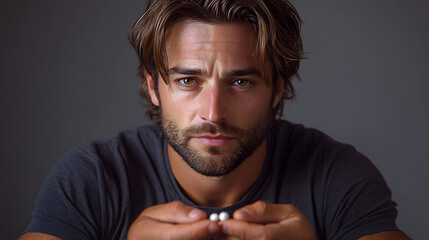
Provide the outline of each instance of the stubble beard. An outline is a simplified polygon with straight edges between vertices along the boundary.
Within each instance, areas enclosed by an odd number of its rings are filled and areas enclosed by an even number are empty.
[[[252,155],[265,138],[268,128],[274,119],[273,115],[270,111],[252,127],[248,130],[244,130],[237,127],[224,124],[203,123],[198,125],[190,126],[180,130],[175,123],[162,114],[161,108],[161,127],[170,145],[183,159],[190,167],[198,173],[205,176],[216,177],[227,175],[235,169],[247,158]],[[218,134],[228,137],[234,138],[235,143],[220,147],[214,146],[202,146],[203,150],[198,150],[193,148],[190,143],[191,138],[205,135],[207,134],[213,135]]]

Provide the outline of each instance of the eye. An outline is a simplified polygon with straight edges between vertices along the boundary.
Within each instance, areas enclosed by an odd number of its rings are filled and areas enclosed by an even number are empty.
[[[240,80],[236,80],[234,83],[234,85],[242,87],[245,87],[249,85],[251,83],[247,80],[239,79]]]
[[[187,86],[193,85],[195,82],[196,81],[192,78],[182,78],[184,79],[180,79],[179,82],[184,85]]]

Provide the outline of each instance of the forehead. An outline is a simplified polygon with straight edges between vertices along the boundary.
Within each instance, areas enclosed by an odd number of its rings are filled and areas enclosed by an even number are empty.
[[[220,61],[225,64],[242,65],[256,65],[255,49],[256,45],[255,36],[255,32],[251,24],[247,23],[218,23],[214,24],[188,20],[178,22],[173,25],[166,41],[166,49],[168,57],[169,67],[180,63],[201,64],[208,61]]]

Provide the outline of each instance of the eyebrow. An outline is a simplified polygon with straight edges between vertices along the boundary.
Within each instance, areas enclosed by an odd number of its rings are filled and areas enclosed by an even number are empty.
[[[247,68],[249,69],[245,69],[235,70],[227,72],[227,75],[230,76],[235,76],[233,77],[240,76],[255,75],[259,77],[262,77],[262,72],[259,70],[255,68]]]
[[[203,75],[203,71],[200,69],[183,68],[181,67],[174,67],[170,69],[169,70],[169,74],[173,74],[190,75]]]
[[[259,77],[262,77],[262,72],[259,70],[255,68],[250,68],[246,69],[240,69],[229,71],[227,71],[225,75],[229,77],[237,77],[242,76],[255,75]],[[169,70],[169,74],[193,75],[206,75],[208,74],[201,69],[186,68],[180,67],[174,67],[170,69]]]

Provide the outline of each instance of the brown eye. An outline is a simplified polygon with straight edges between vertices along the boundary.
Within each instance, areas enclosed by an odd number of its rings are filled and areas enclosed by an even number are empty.
[[[236,85],[241,87],[245,87],[249,85],[250,84],[249,81],[240,79],[238,80],[237,80],[233,83]]]
[[[187,86],[194,84],[195,80],[191,78],[184,78],[178,81],[184,85],[188,85]]]

